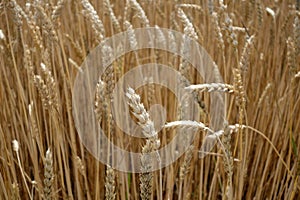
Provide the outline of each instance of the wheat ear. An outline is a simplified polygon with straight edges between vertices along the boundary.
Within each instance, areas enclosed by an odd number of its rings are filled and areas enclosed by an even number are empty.
[[[108,167],[106,171],[105,186],[106,190],[105,194],[106,200],[114,200],[116,196],[115,189],[115,174],[113,169],[109,166]]]
[[[146,200],[150,199],[152,194],[153,180],[153,174],[154,173],[150,172],[152,168],[151,164],[152,162],[152,157],[147,154],[157,150],[160,145],[160,141],[155,130],[153,122],[150,117],[144,106],[140,101],[140,97],[133,89],[129,87],[126,92],[127,102],[131,109],[134,116],[137,118],[142,129],[142,133],[147,137],[146,144],[142,147],[141,166],[142,173],[140,175],[140,196],[142,200]]]
[[[44,167],[44,198],[47,200],[49,200],[53,198],[52,188],[53,182],[53,177],[54,179],[53,172],[53,162],[52,153],[50,149],[50,147],[46,152],[45,162]]]

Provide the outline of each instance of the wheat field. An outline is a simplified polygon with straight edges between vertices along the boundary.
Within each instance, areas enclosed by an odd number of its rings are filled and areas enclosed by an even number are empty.
[[[171,199],[300,199],[300,193],[300,53],[300,1],[290,0],[256,0],[244,1],[210,0],[204,1],[188,0],[46,0],[2,0],[0,6],[0,199]],[[177,160],[164,168],[151,172],[146,171],[139,173],[123,172],[104,164],[94,157],[81,142],[74,120],[72,100],[74,96],[74,84],[77,74],[81,72],[85,59],[102,42],[118,33],[154,26],[158,31],[163,28],[177,31],[192,39],[204,48],[213,61],[215,69],[219,70],[222,82],[206,83],[189,62],[172,53],[157,49],[142,49],[129,52],[113,62],[99,78],[94,96],[94,112],[98,123],[113,143],[130,152],[141,152],[141,167],[146,170],[151,161],[147,160],[146,153],[155,151],[169,143],[179,129],[188,134],[192,131],[197,132],[191,144],[187,145],[187,151]],[[172,91],[147,79],[142,87],[126,90],[127,104],[130,114],[125,117],[138,123],[147,138],[136,138],[126,135],[117,125],[111,111],[116,98],[112,94],[115,85],[129,70],[146,63],[161,63],[175,69],[185,78],[185,88],[193,91],[193,97],[199,111],[197,121],[182,120],[187,107],[179,103]],[[223,118],[227,122],[219,132],[210,130],[214,107],[211,97],[213,93],[223,94],[226,100],[222,108],[225,112]],[[150,107],[155,104],[161,104],[166,109],[166,125],[156,134]],[[217,143],[209,152],[200,152],[209,134]],[[130,36],[129,42],[134,45],[135,38],[134,32]],[[161,42],[169,39],[162,35]]]

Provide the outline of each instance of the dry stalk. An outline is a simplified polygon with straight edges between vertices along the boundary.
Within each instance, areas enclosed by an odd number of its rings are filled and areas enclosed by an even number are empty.
[[[12,142],[12,147],[14,152],[15,151],[17,156],[18,164],[18,165],[20,169],[21,173],[26,189],[26,190],[28,194],[30,199],[32,200],[33,198],[31,194],[26,180],[24,171],[22,167],[19,153],[19,143],[18,141],[14,139]]]

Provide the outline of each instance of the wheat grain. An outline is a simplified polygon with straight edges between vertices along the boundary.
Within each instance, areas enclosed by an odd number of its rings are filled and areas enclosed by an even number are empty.
[[[57,4],[54,8],[51,15],[51,20],[55,23],[56,23],[58,19],[61,14],[63,8],[65,4],[65,0],[58,0]]]

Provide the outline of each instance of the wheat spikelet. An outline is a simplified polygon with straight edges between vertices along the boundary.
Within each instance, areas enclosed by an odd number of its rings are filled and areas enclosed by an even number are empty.
[[[135,34],[132,26],[130,22],[129,21],[125,21],[124,24],[125,29],[128,31],[129,39],[130,48],[134,50],[137,49],[137,42]]]
[[[151,163],[153,158],[150,156],[148,154],[158,149],[160,145],[160,141],[155,130],[154,126],[153,121],[150,120],[150,117],[143,105],[140,101],[140,96],[136,94],[134,90],[129,87],[126,92],[127,102],[131,109],[133,114],[139,121],[139,125],[142,129],[142,133],[147,137],[146,144],[142,147],[141,166],[142,173],[140,175],[140,196],[142,200],[147,200],[151,198],[153,182],[152,184],[153,174],[154,173],[150,172],[152,168]]]
[[[34,76],[34,71],[31,55],[31,53],[27,45],[24,45],[24,65],[27,70],[29,75],[32,80]]]
[[[196,4],[176,4],[177,7],[185,8],[192,9],[199,11],[201,13],[203,13],[204,12],[201,6],[200,6]]]
[[[111,5],[109,0],[104,0],[104,3],[103,1],[106,11],[108,14],[111,20],[113,25],[117,32],[121,32],[121,27],[119,22],[114,13]]]
[[[204,124],[200,122],[193,121],[187,120],[182,120],[180,121],[176,121],[170,122],[164,125],[165,128],[169,128],[176,127],[182,128],[182,127],[186,128],[190,127],[194,129],[195,128],[200,129],[206,131],[208,131],[210,133],[214,133],[214,131],[212,130]]]
[[[162,31],[161,32],[161,28],[157,25],[155,25],[155,29],[156,29],[158,34],[157,35],[157,42],[161,44],[162,44],[163,47],[166,47],[167,44],[166,39]]]
[[[6,4],[7,7],[12,10],[13,14],[13,19],[14,23],[19,30],[22,25],[23,25],[22,16],[25,17],[26,15],[22,8],[19,5],[15,0],[10,0],[9,3]]]
[[[129,1],[131,8],[132,8],[137,12],[137,16],[141,19],[142,22],[145,27],[149,27],[150,25],[150,23],[144,11],[140,5],[136,0],[129,0]]]
[[[97,42],[99,42],[103,40],[105,36],[105,31],[104,26],[98,15],[96,11],[89,1],[87,0],[81,0],[81,3],[84,9],[83,10],[83,14],[89,19],[92,24],[92,27],[97,37]]]
[[[51,98],[52,94],[51,96],[49,89],[44,81],[41,76],[37,75],[34,75],[33,80],[34,83],[37,88],[42,99],[42,103],[43,103],[45,109],[49,109],[53,106],[53,102]]]
[[[223,52],[225,48],[224,40],[223,39],[223,35],[221,31],[220,24],[219,26],[218,14],[215,12],[213,12],[212,15],[214,31],[218,42],[218,46],[222,51]]]
[[[95,112],[97,121],[100,122],[102,118],[102,115],[105,114],[105,117],[106,115],[106,111],[108,106],[106,101],[105,98],[105,91],[106,87],[104,82],[100,79],[99,80],[96,86],[95,101]],[[106,116],[105,118],[106,119],[107,117]]]
[[[295,54],[296,50],[294,41],[291,36],[287,40],[287,59],[289,70],[291,75],[294,76],[296,72],[297,67],[296,66],[296,56]]]
[[[54,41],[57,42],[58,40],[57,34],[54,28],[54,26],[52,22],[48,16],[47,16],[46,12],[43,7],[42,7],[38,5],[36,7],[41,17],[42,21],[42,30],[46,37],[46,39],[48,35],[50,40],[50,41]]]
[[[41,63],[41,66],[42,72],[45,78],[45,83],[49,91],[49,95],[48,99],[52,102],[51,103],[57,111],[59,109],[58,98],[57,91],[56,87],[57,89],[56,83],[53,76],[51,72],[44,63]]]
[[[52,20],[54,24],[56,24],[58,20],[59,16],[60,16],[65,3],[65,0],[58,0],[58,1],[52,12],[51,16],[51,20]]]
[[[223,12],[224,14],[227,9],[227,5],[225,5],[223,0],[218,0],[219,5],[219,9],[222,16]]]
[[[240,69],[235,68],[233,69],[234,81],[234,91],[236,91],[237,97],[236,96],[236,101],[237,105],[241,106],[245,104],[246,101],[245,96],[245,92],[242,80],[241,71]]]
[[[254,36],[249,37],[251,38],[246,39],[245,45],[243,49],[239,64],[240,65],[240,69],[243,71],[247,71],[248,70],[249,60],[250,52],[253,45],[253,40]]]
[[[252,2],[253,0],[250,1],[248,1],[244,2],[245,5],[244,10],[245,16],[245,20],[247,23],[250,19],[251,17],[250,13],[251,14],[254,7],[253,8],[253,4]]]
[[[32,34],[33,40],[39,49],[44,49],[43,43],[42,41],[42,37],[40,31],[40,27],[37,25],[35,19],[34,21],[34,17],[31,11],[28,12],[28,15],[24,16],[24,18],[25,18],[30,30],[31,30]]]
[[[50,149],[48,149],[46,153],[44,168],[44,198],[47,200],[49,200],[53,198],[52,187],[54,175],[53,177],[53,162],[52,153]]]
[[[271,83],[268,83],[264,90],[263,91],[262,95],[261,96],[258,101],[258,105],[257,103],[258,107],[261,107],[262,103],[266,96],[272,85]]]
[[[101,49],[103,57],[102,56],[102,60],[103,66],[107,66],[107,68],[106,68],[103,76],[103,80],[106,84],[106,95],[110,97],[110,99],[112,99],[112,95],[115,82],[114,77],[114,68],[112,62],[111,64],[111,59],[113,56],[113,51],[111,47],[107,45],[104,45],[102,49]]]
[[[188,149],[185,153],[184,161],[183,162],[181,166],[180,167],[179,177],[182,182],[186,176],[189,172],[190,163],[193,155],[192,153],[193,153],[194,146],[192,145],[188,147]]]
[[[193,39],[198,40],[198,36],[197,33],[196,33],[193,25],[184,12],[181,8],[178,8],[177,11],[177,15],[180,19],[184,26],[184,32],[187,36],[192,38]]]
[[[144,81],[148,84],[147,97],[148,104],[151,105],[153,103],[155,96],[155,88],[153,82],[153,77],[150,77],[148,78]]]
[[[207,5],[208,3],[208,8],[209,14],[212,14],[214,11],[214,1],[212,0],[208,0]]]
[[[288,28],[287,28],[290,21],[293,15],[293,13],[292,12],[288,12],[283,23],[282,24],[280,28],[280,32],[283,33],[285,33],[285,35],[289,33],[287,33]]]
[[[85,168],[83,163],[79,156],[76,156],[75,160],[76,166],[76,167],[79,171],[81,175],[85,175],[84,172]]]
[[[228,42],[232,44],[235,51],[237,51],[238,41],[237,42],[237,37],[234,31],[233,30],[233,24],[232,20],[229,16],[228,13],[225,13],[225,20],[224,27]]]
[[[260,1],[257,1],[256,4],[256,10],[257,14],[258,26],[259,27],[262,25],[263,21],[263,10],[262,5]]]
[[[143,130],[143,134],[148,138],[154,137],[157,136],[154,127],[153,121],[150,120],[150,117],[144,106],[140,101],[140,96],[137,94],[135,92],[132,88],[129,87],[127,90],[126,95],[128,104],[132,110],[133,115],[138,119],[139,123],[139,124]]]
[[[193,156],[193,153],[194,145],[190,145],[192,146],[189,146],[185,153],[184,161],[183,162],[180,167],[179,172],[179,176],[180,184],[179,189],[179,193],[178,195],[180,199],[182,196],[182,187],[184,179],[188,174],[190,170],[190,166],[191,160]]]
[[[218,91],[232,93],[234,92],[234,86],[228,84],[216,83],[211,83],[207,84],[202,84],[192,85],[185,87],[185,89],[190,90],[200,90],[200,92],[204,92],[205,91],[210,92],[214,92]]]
[[[228,199],[232,199],[232,184],[233,166],[233,160],[231,146],[231,132],[229,128],[225,128],[224,135],[223,133],[224,137],[222,138],[222,142],[224,147],[225,153],[224,151],[225,155],[223,158],[224,162],[224,167],[227,178],[226,194],[228,198]]]
[[[107,171],[106,169],[106,173],[105,186],[106,190],[105,194],[106,200],[114,200],[116,196],[115,191],[115,174],[113,169],[112,168],[108,166]]]
[[[295,54],[296,52],[296,55],[299,55],[300,53],[300,23],[299,16],[297,16],[294,18],[293,29],[294,38],[296,50]]]

